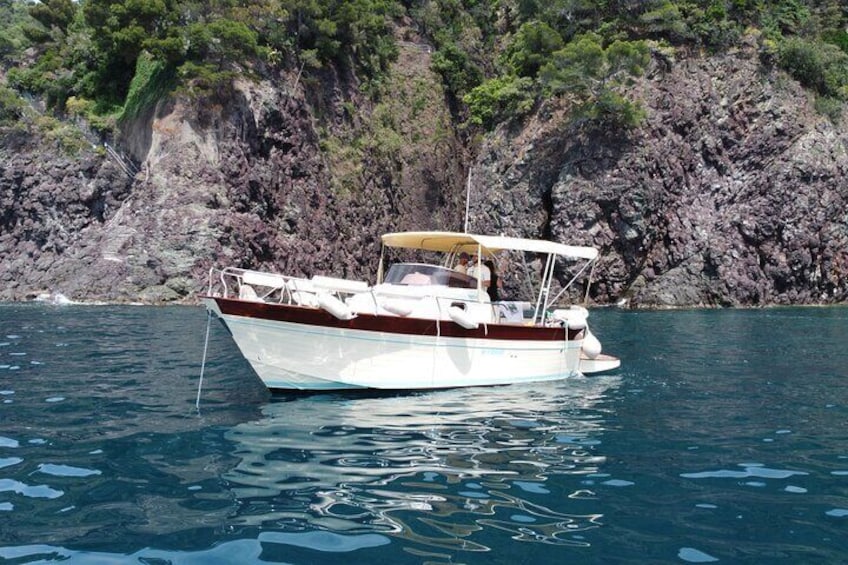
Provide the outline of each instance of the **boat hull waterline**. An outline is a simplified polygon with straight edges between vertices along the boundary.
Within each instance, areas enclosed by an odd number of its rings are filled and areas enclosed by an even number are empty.
[[[374,315],[361,315],[351,320],[339,320],[324,311],[292,305],[257,303],[209,296],[203,300],[209,309],[223,321],[243,355],[266,386],[273,390],[342,390],[363,388],[397,390],[450,388],[559,380],[579,373],[582,341],[572,331],[567,339],[565,329],[499,325],[482,326],[474,330],[465,329],[452,321],[402,318]],[[381,326],[392,331],[380,331]]]

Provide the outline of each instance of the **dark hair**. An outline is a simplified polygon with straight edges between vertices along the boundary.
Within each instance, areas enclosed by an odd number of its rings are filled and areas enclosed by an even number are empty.
[[[489,269],[490,273],[490,284],[486,290],[489,295],[492,302],[496,302],[499,300],[498,281],[498,276],[496,272],[494,264],[492,260],[487,260],[482,263]]]

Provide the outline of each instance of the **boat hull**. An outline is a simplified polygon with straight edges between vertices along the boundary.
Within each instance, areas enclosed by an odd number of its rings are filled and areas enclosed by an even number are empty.
[[[576,374],[579,369],[581,341],[573,334],[567,338],[565,329],[499,325],[490,325],[471,330],[447,320],[431,320],[362,315],[352,320],[339,320],[320,310],[289,305],[253,304],[231,299],[206,298],[206,305],[221,318],[244,356],[266,386],[272,390],[423,389],[498,385],[525,382],[557,380]]]

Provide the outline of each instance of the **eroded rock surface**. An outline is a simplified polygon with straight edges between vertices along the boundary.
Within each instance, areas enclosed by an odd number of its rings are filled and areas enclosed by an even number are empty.
[[[837,127],[815,112],[810,95],[778,72],[764,75],[753,54],[742,51],[718,58],[682,60],[663,72],[656,70],[635,89],[649,111],[645,126],[623,138],[566,127],[557,112],[537,115],[522,127],[502,131],[487,141],[477,162],[479,197],[474,203],[475,229],[518,233],[525,229],[548,234],[555,239],[599,246],[604,256],[592,294],[600,304],[625,300],[632,305],[659,307],[837,303],[848,299],[848,138],[845,127]]]

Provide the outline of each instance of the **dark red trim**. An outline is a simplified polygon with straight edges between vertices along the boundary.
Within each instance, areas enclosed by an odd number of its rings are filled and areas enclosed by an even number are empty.
[[[473,329],[466,329],[451,321],[441,320],[438,329],[436,321],[428,319],[358,314],[353,320],[340,320],[324,310],[291,305],[241,301],[242,300],[213,297],[223,314],[275,321],[283,321],[321,327],[350,329],[408,335],[457,337],[499,340],[540,341],[563,341],[565,337],[564,328],[558,327],[544,327],[507,324],[491,324]],[[569,339],[575,340],[578,330],[569,330]]]

